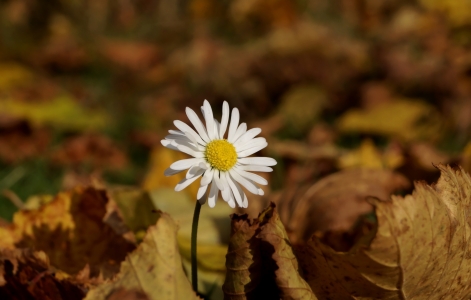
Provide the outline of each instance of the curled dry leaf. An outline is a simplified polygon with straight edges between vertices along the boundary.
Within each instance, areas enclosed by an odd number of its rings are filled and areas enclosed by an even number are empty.
[[[388,170],[362,169],[347,169],[328,176],[320,180],[308,188],[304,188],[305,192],[298,197],[292,195],[292,201],[279,200],[280,211],[293,211],[292,215],[282,214],[282,219],[289,230],[291,242],[299,243],[307,239],[317,230],[321,231],[334,230],[349,230],[360,216],[372,211],[372,205],[365,201],[366,197],[371,196],[386,200],[392,192],[409,187],[409,181],[401,175]]]
[[[167,214],[162,213],[155,226],[150,227],[142,242],[137,249],[128,255],[121,265],[120,271],[116,277],[112,280],[104,283],[89,291],[85,299],[92,300],[108,299],[112,295],[116,297],[116,290],[134,290],[138,291],[147,295],[148,299],[172,300],[187,299],[199,299],[193,291],[191,286],[183,270],[181,257],[178,248],[176,234],[178,229],[174,221]]]
[[[15,250],[2,249],[0,252],[0,299],[32,299],[45,300],[49,299],[68,300],[81,300],[85,295],[84,290],[78,285],[66,279],[59,279],[54,275],[55,271],[50,265],[47,255],[43,251],[35,252],[29,250],[25,250],[13,249]]]
[[[471,258],[469,213],[471,194],[471,177],[461,169],[456,170],[440,165],[441,176],[438,182],[431,186],[418,182],[413,193],[405,197],[394,196],[388,201],[370,200],[375,207],[378,221],[377,228],[361,240],[349,252],[336,252],[314,237],[297,252],[305,278],[316,295],[321,299],[469,299],[471,295],[471,287],[469,283],[471,276]]]
[[[5,248],[22,247],[42,250],[48,255],[53,266],[69,274],[75,274],[84,268],[89,263],[91,277],[96,277],[101,273],[105,278],[110,277],[118,271],[119,263],[125,258],[126,254],[134,249],[135,245],[124,238],[122,234],[116,233],[115,228],[117,223],[115,214],[108,214],[107,207],[109,200],[105,191],[92,188],[82,189],[78,188],[73,191],[58,194],[55,199],[35,210],[23,210],[16,213],[13,218],[13,222],[10,227],[1,229],[0,234],[2,238],[0,246]],[[107,216],[112,216],[114,220],[107,220]]]
[[[246,215],[232,215],[232,232],[226,262],[227,272],[223,289],[226,299],[317,299],[306,282],[302,278],[298,271],[298,264],[290,244],[285,230],[275,209],[275,205],[271,203],[269,207],[264,210],[257,219],[250,221]]]

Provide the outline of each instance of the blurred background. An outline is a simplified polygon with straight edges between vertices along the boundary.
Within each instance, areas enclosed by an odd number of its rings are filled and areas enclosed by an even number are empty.
[[[208,98],[218,119],[224,99],[241,111],[241,120],[250,127],[260,127],[269,144],[261,155],[275,157],[278,161],[263,199],[251,196],[248,212],[253,217],[271,200],[278,203],[283,221],[294,231],[301,225],[292,222],[294,214],[317,193],[309,187],[330,174],[346,174],[343,182],[351,181],[353,186],[366,185],[360,196],[370,195],[380,179],[384,198],[392,191],[411,192],[413,180],[435,181],[440,174],[433,164],[444,163],[461,164],[467,171],[471,169],[471,44],[471,2],[467,0],[417,0],[413,1],[371,0],[159,0],[82,0],[0,0],[0,218],[6,223],[28,199],[49,195],[81,185],[137,186],[146,191],[173,188],[179,177],[164,178],[163,172],[173,161],[184,156],[163,148],[160,143],[176,119],[188,122],[183,109],[188,106],[196,110]],[[184,191],[193,199],[197,186]],[[320,198],[339,198],[329,191]],[[323,181],[325,187],[338,187],[335,183]]]

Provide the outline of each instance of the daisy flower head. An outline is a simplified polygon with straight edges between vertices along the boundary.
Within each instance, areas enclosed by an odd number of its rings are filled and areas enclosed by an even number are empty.
[[[206,202],[206,193],[209,188],[207,199],[209,207],[214,207],[220,190],[223,199],[233,208],[237,205],[244,208],[248,207],[248,199],[241,186],[254,194],[263,195],[263,191],[257,184],[266,186],[267,182],[263,177],[250,172],[271,172],[276,162],[273,158],[265,157],[247,157],[266,147],[267,143],[264,137],[256,137],[261,131],[260,127],[247,130],[246,123],[239,123],[240,114],[238,108],[233,108],[229,121],[230,112],[228,103],[224,101],[222,108],[222,118],[220,123],[215,119],[209,102],[205,100],[201,109],[205,124],[191,108],[186,107],[186,114],[195,129],[178,119],[174,123],[178,130],[169,130],[169,134],[161,142],[164,147],[183,152],[193,157],[174,162],[164,173],[167,177],[187,170],[185,178],[176,185],[175,190],[179,192],[201,177],[200,184],[197,194],[197,199],[202,204]]]

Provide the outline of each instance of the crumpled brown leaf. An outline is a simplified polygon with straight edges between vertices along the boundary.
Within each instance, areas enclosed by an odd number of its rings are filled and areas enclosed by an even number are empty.
[[[232,215],[232,232],[226,262],[227,272],[223,289],[226,299],[317,299],[299,273],[297,260],[294,254],[286,232],[275,209],[275,205],[271,203],[260,215],[257,219],[250,221],[246,215]]]
[[[110,277],[118,271],[119,263],[125,258],[126,254],[136,248],[133,243],[124,238],[123,232],[116,232],[123,226],[119,224],[119,216],[115,213],[111,213],[107,208],[109,201],[105,191],[92,188],[77,188],[70,192],[59,193],[55,199],[36,210],[21,210],[14,215],[12,225],[8,228],[0,230],[0,234],[5,237],[0,242],[0,247],[7,248],[20,247],[41,250],[47,254],[53,266],[69,274],[76,274],[89,264],[91,277],[95,277],[101,274],[106,278]]]
[[[0,252],[0,299],[33,299],[44,300],[48,299],[81,300],[85,295],[85,291],[81,286],[68,280],[63,279],[59,279],[54,275],[55,269],[51,267],[47,256],[43,251],[35,252],[31,250],[23,250],[17,249],[13,250],[3,249]]]
[[[287,194],[280,194],[278,201],[282,219],[290,235],[290,240],[294,243],[301,243],[306,240],[317,230],[321,231],[336,230],[349,230],[360,216],[372,211],[372,205],[365,201],[366,197],[371,196],[386,200],[393,191],[409,188],[409,182],[404,176],[389,170],[361,169],[346,169],[323,178],[310,186],[302,187],[299,194],[291,196],[292,201],[287,201]]]
[[[116,291],[121,289],[141,291],[147,295],[148,299],[174,300],[185,299],[199,299],[193,291],[189,281],[186,276],[183,270],[181,257],[179,253],[176,236],[178,227],[168,214],[162,213],[155,226],[149,228],[143,241],[134,252],[130,253],[122,263],[119,274],[112,280],[104,283],[89,291],[85,299],[92,300],[106,299]]]
[[[316,295],[321,299],[350,299],[354,298],[371,299],[469,299],[471,295],[471,287],[469,283],[471,276],[471,259],[469,210],[471,205],[471,177],[460,168],[456,170],[440,165],[441,176],[438,182],[431,186],[420,182],[416,184],[414,193],[405,197],[393,196],[389,202],[371,198],[371,202],[375,206],[378,223],[377,228],[366,235],[349,252],[336,252],[313,237],[308,244],[297,252],[305,278]]]

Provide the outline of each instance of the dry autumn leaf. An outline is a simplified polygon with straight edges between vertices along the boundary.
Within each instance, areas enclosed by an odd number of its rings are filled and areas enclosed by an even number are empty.
[[[310,288],[299,273],[297,260],[294,254],[286,232],[272,203],[269,207],[262,212],[259,217],[251,222],[246,215],[232,215],[232,233],[226,261],[227,272],[223,290],[227,299],[316,299]]]
[[[43,251],[35,252],[28,250],[18,250],[20,249],[10,250],[4,249],[0,251],[0,299],[31,299],[46,300],[50,299],[65,300],[81,300],[85,295],[84,290],[78,285],[68,280],[63,280],[59,279],[54,275],[55,271],[50,265],[47,255]]]
[[[147,295],[148,299],[170,300],[189,299],[199,299],[193,291],[190,284],[182,268],[182,261],[178,249],[176,234],[178,229],[174,221],[167,214],[162,213],[155,226],[150,227],[142,242],[135,251],[129,254],[121,265],[120,273],[112,280],[104,283],[89,291],[85,300],[95,300],[106,299],[116,291],[121,289],[141,291]]]
[[[364,200],[370,195],[382,199],[387,199],[392,192],[409,187],[409,181],[401,175],[388,170],[362,169],[347,169],[327,176],[308,187],[304,187],[304,192],[295,197],[291,197],[292,201],[282,201],[285,194],[279,194],[280,200],[278,200],[282,219],[289,230],[291,242],[299,243],[307,239],[317,230],[321,231],[334,230],[347,230],[352,227],[358,217],[372,211],[372,206]]]
[[[441,176],[438,182],[431,186],[418,182],[413,193],[405,197],[393,196],[390,201],[371,200],[376,209],[378,224],[376,229],[367,234],[349,252],[337,252],[322,243],[314,237],[297,253],[306,280],[316,295],[322,299],[469,299],[471,295],[471,288],[469,284],[471,269],[469,239],[470,226],[468,213],[471,203],[471,177],[461,169],[454,170],[450,167],[440,166]]]
[[[117,214],[108,214],[107,207],[109,200],[105,191],[92,188],[82,189],[78,188],[73,191],[58,194],[55,199],[35,210],[23,210],[16,213],[13,218],[13,223],[7,228],[0,228],[0,234],[2,238],[0,242],[0,248],[26,247],[44,251],[48,256],[53,266],[69,274],[75,274],[82,270],[88,263],[90,267],[90,276],[95,277],[101,274],[106,278],[115,274],[118,270],[120,262],[125,258],[126,254],[134,249],[135,245],[124,238],[122,234],[116,232],[112,222],[116,223]]]

